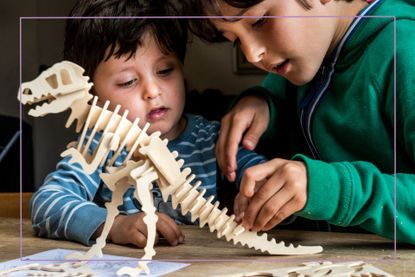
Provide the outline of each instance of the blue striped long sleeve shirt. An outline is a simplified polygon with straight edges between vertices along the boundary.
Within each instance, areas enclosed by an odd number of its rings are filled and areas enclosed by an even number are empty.
[[[111,202],[111,192],[101,180],[99,174],[104,170],[106,163],[90,175],[86,174],[78,163],[71,164],[68,162],[71,157],[66,157],[59,162],[55,171],[49,174],[42,185],[32,198],[31,203],[31,214],[34,231],[38,236],[71,240],[80,242],[87,245],[91,244],[90,238],[96,230],[105,220],[107,213],[103,203]],[[209,121],[200,116],[186,114],[187,124],[185,129],[179,137],[169,142],[168,146],[171,151],[177,151],[179,155],[178,159],[185,160],[184,167],[190,167],[197,180],[202,182],[199,190],[206,189],[205,197],[212,195],[216,197],[218,192],[217,183],[217,164],[215,154],[215,144],[220,128],[219,121]],[[166,203],[162,201],[160,190],[157,186],[153,186],[154,203],[158,211],[168,214],[179,224],[193,224],[190,219],[190,215],[182,216],[180,210],[172,208],[171,199]],[[265,161],[264,157],[240,147],[237,156],[237,185],[238,185],[245,169],[251,166]],[[140,204],[133,194],[136,189],[132,186],[125,194],[123,198],[124,202],[119,208],[120,214],[132,214],[140,212]],[[115,162],[115,166],[119,166],[128,154],[124,149]],[[97,134],[94,138],[89,150],[91,154],[95,148],[102,134]],[[106,161],[111,160],[111,153]]]

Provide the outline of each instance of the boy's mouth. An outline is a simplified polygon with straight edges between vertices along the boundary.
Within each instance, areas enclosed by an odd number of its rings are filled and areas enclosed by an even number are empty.
[[[148,117],[149,120],[152,121],[161,119],[167,112],[168,110],[168,108],[164,107],[159,107],[154,109],[153,109],[149,112]]]
[[[283,62],[273,66],[272,71],[273,72],[274,72],[280,75],[284,75],[287,71],[289,62],[289,59],[288,59],[284,61]]]

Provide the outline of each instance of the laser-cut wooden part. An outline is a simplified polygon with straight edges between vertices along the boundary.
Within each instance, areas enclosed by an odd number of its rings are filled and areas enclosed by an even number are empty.
[[[216,277],[232,277],[257,276],[280,277],[290,277],[294,276],[299,277],[324,276],[349,277],[394,277],[394,276],[375,267],[374,266],[361,261],[338,263],[333,263],[329,261],[325,261],[323,262],[315,262],[303,263],[302,265],[294,267],[279,268],[270,270],[247,272],[232,274],[220,275]]]
[[[134,268],[130,267],[123,267],[117,271],[117,275],[121,276],[125,274],[131,276],[137,276],[142,270],[147,274],[151,273],[147,265],[148,263],[156,253],[154,250],[154,245],[156,233],[156,223],[158,218],[155,212],[156,210],[153,203],[152,192],[152,182],[157,180],[158,176],[153,167],[150,167],[143,173],[140,167],[131,171],[130,175],[136,182],[136,197],[140,202],[142,206],[142,210],[145,214],[143,220],[147,226],[147,242],[145,248],[145,254],[138,263],[137,267]]]
[[[80,99],[82,103],[89,98],[88,93],[93,83],[88,83],[89,77],[83,75],[84,69],[77,65],[68,61],[64,61],[54,65],[50,68],[44,71],[33,81],[23,83],[19,90],[18,99],[24,104],[32,104],[43,103],[42,105],[38,105],[29,111],[29,115],[36,117],[45,115],[51,113],[59,113],[71,107],[76,102]],[[81,105],[79,102],[77,105]]]
[[[71,254],[64,258],[71,259],[88,260],[96,256],[101,258],[103,255],[102,250],[105,246],[108,235],[115,218],[119,213],[118,206],[122,204],[123,196],[132,183],[129,181],[134,180],[136,187],[136,197],[142,205],[142,210],[145,214],[143,219],[147,226],[148,230],[148,236],[144,255],[139,262],[136,268],[126,267],[121,268],[117,274],[120,275],[126,274],[132,276],[137,276],[142,270],[149,275],[148,263],[155,254],[153,246],[155,241],[156,229],[155,227],[157,219],[153,202],[151,190],[152,186],[151,183],[157,179],[157,174],[154,170],[149,161],[138,161],[140,162],[129,161],[123,168],[110,168],[110,173],[101,173],[100,176],[106,184],[113,192],[111,202],[105,204],[108,212],[101,235],[97,239],[95,244],[91,247],[87,253],[83,254],[78,252]]]
[[[126,164],[121,166],[122,167],[111,167],[107,168],[108,173],[100,173],[100,177],[106,185],[111,191],[114,191],[117,183],[124,179],[126,179],[126,181],[131,179],[130,172],[134,169],[135,169],[144,165],[145,161],[141,160],[136,162],[136,161],[129,160]],[[130,184],[133,182],[132,179],[130,183]]]
[[[165,142],[155,135],[151,135],[148,144],[141,147],[139,151],[144,155],[148,156],[149,158],[160,173],[160,189],[165,200],[171,194],[173,206],[180,202],[183,215],[190,211],[191,213],[191,218],[195,220],[199,217],[201,226],[207,223],[211,232],[216,230],[218,238],[225,236],[227,241],[232,240],[236,243],[240,243],[261,251],[279,255],[291,255],[312,254],[322,252],[322,247],[318,246],[300,246],[295,247],[291,244],[286,246],[284,242],[276,243],[275,239],[268,240],[266,234],[258,236],[256,232],[251,232],[245,229],[234,221],[235,216],[228,216],[225,209],[221,211],[218,207],[219,203],[212,204],[202,197],[204,192],[199,192],[190,184],[189,179],[190,169],[180,170],[181,164],[174,159],[178,156],[168,150]]]
[[[83,169],[87,174],[92,174],[97,169],[101,162],[105,160],[108,155],[110,151],[113,151],[117,149],[119,144],[119,139],[117,135],[110,133],[106,133],[102,138],[96,150],[93,155],[89,155],[86,153],[83,155],[75,148],[72,147],[68,149],[61,153],[61,157],[71,156],[69,163],[79,163]]]
[[[138,119],[132,123],[127,118],[128,110],[124,110],[122,117],[118,113],[121,107],[117,106],[113,112],[107,110],[110,102],[106,101],[103,107],[98,106],[98,97],[94,98],[91,105],[87,103],[93,96],[87,93],[93,83],[88,83],[88,77],[82,76],[83,69],[73,63],[65,61],[53,66],[33,81],[22,84],[18,97],[23,103],[33,105],[45,100],[51,101],[28,112],[33,116],[43,116],[49,113],[56,113],[68,109],[72,110],[65,127],[69,127],[77,119],[76,133],[82,131],[79,141],[70,143],[67,150],[63,152],[62,156],[71,156],[70,163],[78,162],[86,173],[92,173],[107,160],[109,154],[112,150],[114,154],[107,167],[108,172],[100,175],[102,179],[115,194],[114,200],[106,204],[108,211],[107,220],[104,225],[104,230],[97,242],[85,255],[73,254],[82,259],[89,258],[95,255],[102,256],[102,249],[105,245],[105,240],[115,217],[118,213],[116,206],[122,199],[122,194],[128,188],[128,184],[137,186],[136,196],[142,204],[148,231],[148,238],[144,258],[151,259],[155,253],[153,247],[155,235],[155,223],[157,219],[150,192],[152,180],[157,180],[164,202],[171,196],[174,208],[179,204],[184,215],[189,211],[193,222],[199,218],[201,228],[207,223],[211,232],[216,231],[218,238],[225,237],[227,241],[233,240],[234,244],[239,243],[271,254],[284,255],[312,254],[321,252],[322,248],[318,246],[286,246],[284,242],[276,243],[275,239],[268,240],[266,234],[258,236],[256,232],[249,232],[235,222],[234,215],[228,216],[226,209],[222,210],[218,209],[219,202],[211,203],[215,197],[203,198],[205,191],[198,191],[199,182],[191,184],[195,177],[189,168],[181,170],[184,160],[177,161],[178,152],[171,152],[167,147],[168,140],[161,140],[159,131],[149,136],[146,132],[150,124],[145,125],[142,130],[138,125]],[[141,262],[136,268],[120,270],[119,274],[138,274],[141,270],[148,271],[147,262]],[[88,150],[97,131],[103,133],[93,153],[89,155]],[[127,155],[118,169],[112,166],[124,147],[127,151]],[[90,136],[87,140],[87,131],[90,131]],[[20,91],[24,92],[20,99]]]
[[[36,263],[20,266],[5,270],[0,270],[0,275],[5,277],[11,275],[9,274],[25,271],[36,271],[38,272],[28,273],[27,276],[43,276],[66,277],[73,276],[84,277],[88,277],[97,276],[92,270],[85,266],[85,262],[67,262],[65,263],[57,263],[44,265]]]
[[[87,260],[97,257],[101,258],[103,255],[102,250],[106,244],[106,238],[107,238],[112,225],[113,225],[115,217],[119,214],[118,206],[123,203],[123,196],[128,189],[131,185],[123,179],[122,182],[117,183],[117,185],[112,192],[112,196],[111,201],[105,204],[107,210],[107,214],[103,229],[101,235],[96,239],[96,243],[84,254],[77,252],[71,253],[64,258],[71,260]]]

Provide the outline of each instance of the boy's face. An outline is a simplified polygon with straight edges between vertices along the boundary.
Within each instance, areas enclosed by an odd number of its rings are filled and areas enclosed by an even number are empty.
[[[137,117],[140,118],[139,126],[142,128],[147,121],[151,124],[148,132],[160,131],[163,138],[173,139],[177,137],[184,128],[185,122],[182,116],[185,100],[184,80],[181,63],[175,55],[162,53],[153,36],[148,33],[143,37],[142,46],[137,48],[135,55],[128,59],[128,55],[122,56],[118,59],[114,56],[106,61],[102,61],[96,68],[93,78],[95,94],[99,97],[101,106],[106,100],[110,100],[110,109],[114,110],[117,104],[121,105],[120,115],[125,110],[129,110],[128,119],[133,122]]]
[[[221,19],[212,19],[213,23],[224,36],[231,41],[238,40],[247,60],[256,66],[264,70],[281,75],[294,84],[299,85],[307,83],[314,77],[327,53],[334,48],[339,32],[336,27],[336,18],[324,18],[320,16],[327,16],[330,10],[326,5],[331,5],[332,1],[324,5],[318,0],[309,1],[314,8],[307,10],[294,0],[266,0],[250,8],[243,13],[244,16],[252,16],[257,18],[246,18],[232,22],[228,22]],[[220,1],[222,14],[227,15],[241,15],[241,10],[230,6]],[[291,16],[291,18],[259,18],[262,16]]]

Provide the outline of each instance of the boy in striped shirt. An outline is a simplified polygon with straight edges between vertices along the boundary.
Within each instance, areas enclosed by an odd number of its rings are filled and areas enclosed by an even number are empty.
[[[99,97],[100,105],[110,99],[112,111],[118,103],[124,109],[129,110],[128,120],[133,121],[136,117],[140,118],[140,128],[148,121],[151,125],[147,132],[161,131],[161,137],[169,140],[168,148],[172,151],[178,151],[180,157],[202,183],[199,189],[206,189],[206,197],[217,194],[217,166],[215,154],[215,143],[220,127],[218,122],[209,121],[199,116],[183,113],[185,98],[185,88],[182,68],[186,49],[187,37],[187,28],[185,20],[171,19],[166,20],[156,19],[125,18],[130,16],[171,15],[175,10],[163,1],[99,0],[80,0],[71,12],[71,16],[101,17],[93,19],[71,19],[67,21],[64,54],[65,58],[84,67],[87,75],[91,77],[94,84],[93,93]],[[77,163],[71,165],[66,157],[58,163],[56,170],[47,176],[44,183],[32,198],[31,207],[33,227],[37,235],[44,237],[66,239],[88,244],[101,234],[107,212],[102,204],[111,200],[111,192],[100,179],[99,174],[105,169],[106,163],[92,174],[88,176]],[[133,195],[134,191],[132,186],[124,196],[124,203],[119,207],[120,213],[115,219],[108,238],[112,242],[120,244],[133,244],[140,248],[146,245],[146,227],[143,221],[144,214],[140,210],[140,205]],[[191,224],[190,218],[173,209],[171,203],[163,202],[158,186],[154,186],[153,193],[158,216],[157,227],[158,234],[166,239],[172,246],[183,242],[184,236],[177,224]],[[245,168],[263,162],[266,158],[241,148],[238,154],[237,184]],[[123,151],[116,161],[114,166],[120,165],[127,153]],[[100,137],[98,133],[90,147],[91,153],[95,148]],[[122,19],[105,19],[104,16],[124,16]]]

